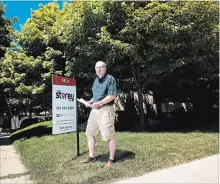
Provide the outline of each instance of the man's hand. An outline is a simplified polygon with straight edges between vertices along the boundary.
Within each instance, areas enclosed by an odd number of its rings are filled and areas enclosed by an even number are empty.
[[[94,103],[90,101],[85,101],[90,105],[86,105],[86,107],[92,107],[90,106]]]
[[[91,105],[93,104],[93,102],[89,101],[86,102]]]
[[[94,102],[96,103],[92,103],[91,108],[93,109],[97,109],[97,108],[101,107],[101,106],[100,102]]]

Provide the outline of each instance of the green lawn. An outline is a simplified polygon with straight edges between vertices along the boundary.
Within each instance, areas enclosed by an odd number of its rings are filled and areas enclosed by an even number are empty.
[[[27,168],[31,176],[31,179],[39,183],[46,183],[44,184],[54,183],[110,183],[124,178],[136,176],[155,170],[163,168],[167,168],[175,165],[212,155],[217,154],[219,150],[218,145],[218,133],[202,133],[198,132],[184,133],[137,133],[123,132],[117,133],[117,138],[118,142],[116,154],[117,161],[112,168],[108,169],[103,168],[108,157],[107,152],[107,146],[105,142],[102,142],[99,136],[96,151],[99,162],[88,164],[80,164],[79,161],[87,157],[88,153],[86,138],[83,132],[80,135],[80,153],[83,153],[78,159],[76,156],[76,134],[74,133],[55,135],[49,135],[51,131],[51,122],[43,122],[25,128],[16,132],[12,135],[12,139],[16,140],[14,143],[16,150],[20,153],[22,161]]]

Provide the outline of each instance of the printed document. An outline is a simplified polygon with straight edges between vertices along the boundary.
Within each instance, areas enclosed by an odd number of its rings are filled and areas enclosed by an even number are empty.
[[[83,104],[87,107],[91,107],[91,106],[88,102],[81,98],[76,100],[80,102]]]

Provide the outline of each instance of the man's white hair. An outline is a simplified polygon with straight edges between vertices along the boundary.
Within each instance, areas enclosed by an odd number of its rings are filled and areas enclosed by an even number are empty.
[[[95,65],[107,66],[106,65],[106,63],[102,61],[97,61]]]

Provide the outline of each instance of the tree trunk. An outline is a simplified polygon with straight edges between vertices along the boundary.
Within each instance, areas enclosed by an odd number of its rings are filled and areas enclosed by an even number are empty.
[[[140,122],[142,128],[145,128],[145,120],[144,115],[143,100],[143,94],[139,86],[138,91],[138,98],[139,104]]]
[[[140,83],[139,84],[140,80],[139,80],[140,78],[139,73],[140,69],[138,65],[136,69],[135,66],[132,66],[132,70],[134,79],[136,84],[138,96],[139,108],[139,112],[141,128],[145,129],[144,111],[143,104],[143,98],[142,89]]]
[[[32,117],[32,110],[29,110],[29,119],[33,118]]]

